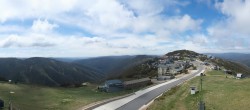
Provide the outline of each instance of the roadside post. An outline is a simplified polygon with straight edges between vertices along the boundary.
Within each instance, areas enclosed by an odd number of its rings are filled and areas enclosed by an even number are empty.
[[[200,96],[199,109],[197,110],[205,110],[205,101],[204,103],[202,99],[203,97],[202,84],[203,78],[202,80],[203,73],[201,73],[200,76]]]
[[[16,92],[10,91],[9,94],[10,95],[9,98],[9,110],[13,110],[11,99],[12,96],[10,96]]]

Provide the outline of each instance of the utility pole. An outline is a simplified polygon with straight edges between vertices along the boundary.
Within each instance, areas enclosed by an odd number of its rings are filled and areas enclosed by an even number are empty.
[[[12,110],[13,109],[11,99],[11,94],[14,94],[14,92],[10,91],[9,94],[10,94],[9,99],[9,110]]]
[[[199,100],[201,104],[202,100],[202,74],[204,73],[201,73],[200,76],[200,92],[199,99],[201,100]]]
[[[200,99],[199,106],[199,110],[205,110],[205,104],[202,100],[203,96],[202,85],[203,78],[202,80],[203,73],[201,73],[200,76]]]
[[[203,73],[201,73],[200,77],[200,81],[201,91],[202,93],[202,79]]]

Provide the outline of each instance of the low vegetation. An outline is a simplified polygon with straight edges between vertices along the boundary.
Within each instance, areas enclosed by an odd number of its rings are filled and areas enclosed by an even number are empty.
[[[205,102],[206,108],[206,110],[249,110],[250,106],[249,104],[250,98],[250,86],[247,85],[250,83],[250,78],[244,79],[236,79],[231,76],[226,77],[224,73],[220,71],[211,71],[207,73],[206,72],[206,76],[204,76],[203,85],[203,98]],[[197,77],[180,86],[172,89],[164,94],[164,95],[156,100],[155,101],[149,108],[149,110],[197,110],[198,108],[199,97],[200,93],[193,95],[190,94],[190,86],[194,86],[199,87],[199,77]]]
[[[177,51],[170,52],[164,55],[170,56],[174,56],[177,55],[183,57],[192,56],[196,56],[201,55],[193,51],[187,50],[175,50]]]
[[[119,77],[126,77],[131,75],[131,72],[137,74],[136,72],[140,69],[140,68],[137,67],[143,64],[144,64],[154,58],[154,56],[142,55],[137,55],[135,56],[113,56],[101,57],[86,59],[76,61],[74,62],[84,66],[88,66],[95,69],[99,71],[102,71],[105,75],[106,79],[113,79]],[[135,72],[133,71],[137,71]]]
[[[152,77],[157,76],[157,68],[153,66],[152,67],[152,63],[156,62],[157,61],[149,60],[147,61],[146,61],[143,63],[139,65],[137,65],[122,72],[124,73],[119,77],[122,79],[134,79],[146,77]]]
[[[246,74],[250,74],[250,68],[242,64],[235,62],[225,60],[221,59],[212,59],[214,60],[210,60],[220,66],[223,66],[224,68],[232,70],[235,75],[237,72],[238,72]]]
[[[250,54],[238,53],[212,53],[212,55],[217,57],[225,59],[230,60],[237,62],[239,62],[248,66],[249,68],[250,66]]]
[[[22,110],[73,110],[81,107],[90,103],[109,98],[117,96],[131,92],[132,91],[124,91],[116,93],[110,93],[100,92],[96,91],[96,86],[92,85],[84,87],[76,88],[63,88],[59,87],[55,88],[39,86],[26,85],[22,84],[16,84],[2,83],[1,81],[0,86],[0,99],[3,99],[5,102],[5,106],[4,110],[7,110],[8,104],[9,99],[11,99],[15,107],[16,107]],[[10,95],[10,91],[16,92]]]

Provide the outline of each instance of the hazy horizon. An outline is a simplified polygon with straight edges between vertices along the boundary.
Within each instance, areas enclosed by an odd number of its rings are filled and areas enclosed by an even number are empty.
[[[91,58],[104,57],[113,57],[128,56],[134,56],[141,55],[156,56],[161,56],[165,54],[157,55],[156,53],[155,55],[151,54],[142,54],[128,55],[124,54],[126,55],[113,55],[99,56],[93,56],[79,57],[55,57],[57,56],[53,57],[48,57],[38,56],[24,57],[0,57],[1,58],[19,58],[21,59],[34,58],[38,57],[39,59],[39,57],[44,58],[53,58],[58,59],[56,58],[61,59],[59,58],[65,59],[63,58],[68,59],[87,59]],[[250,53],[246,53],[234,52],[227,52],[225,53],[200,53],[203,54],[208,54],[206,55],[211,54],[249,54],[250,56]]]

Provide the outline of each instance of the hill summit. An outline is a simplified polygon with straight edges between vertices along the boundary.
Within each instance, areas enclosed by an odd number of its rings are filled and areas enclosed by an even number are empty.
[[[179,56],[186,57],[191,56],[195,56],[202,55],[193,51],[187,50],[175,50],[177,51],[170,52],[164,55],[169,56]]]

